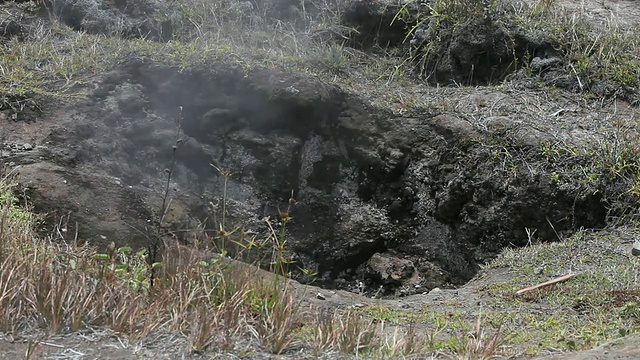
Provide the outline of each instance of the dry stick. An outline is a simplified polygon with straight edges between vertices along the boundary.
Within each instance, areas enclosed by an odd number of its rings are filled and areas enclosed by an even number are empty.
[[[516,292],[517,295],[521,295],[534,290],[551,285],[564,281],[565,281],[576,276],[578,274],[568,274],[563,276],[550,280],[546,282],[522,289]]]
[[[557,237],[559,241],[561,241],[563,240],[559,233],[556,230],[553,224],[549,218],[550,217],[546,216],[545,217],[548,223],[554,232]]]
[[[178,110],[180,110],[176,132],[176,139],[175,143],[172,147],[172,151],[170,163],[170,167],[165,170],[167,177],[160,210],[161,214],[156,225],[156,232],[152,238],[147,238],[151,241],[148,246],[148,257],[149,265],[151,266],[149,279],[151,289],[154,286],[155,274],[154,264],[158,258],[158,254],[162,239],[163,222],[169,210],[172,198],[167,204],[167,198],[168,200],[172,176],[174,172],[176,163],[176,153],[178,146],[181,142],[180,135],[181,126],[183,118],[183,108],[181,105]]]
[[[579,86],[581,90],[582,92],[583,90],[583,86],[582,81],[581,81],[579,76],[573,64],[570,64],[570,66],[575,75],[578,82]]]

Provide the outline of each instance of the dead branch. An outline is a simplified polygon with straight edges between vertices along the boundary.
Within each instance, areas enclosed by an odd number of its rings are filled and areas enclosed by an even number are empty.
[[[576,276],[578,274],[568,274],[548,281],[543,283],[538,284],[533,286],[521,289],[516,292],[517,295],[521,295],[534,290],[555,284],[561,282],[565,281]]]

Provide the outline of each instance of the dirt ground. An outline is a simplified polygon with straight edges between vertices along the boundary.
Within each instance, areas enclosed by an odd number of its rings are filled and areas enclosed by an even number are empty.
[[[558,3],[571,10],[585,11],[593,21],[604,23],[610,23],[615,26],[619,26],[623,28],[633,29],[640,21],[640,9],[634,1],[618,0],[562,0]]]

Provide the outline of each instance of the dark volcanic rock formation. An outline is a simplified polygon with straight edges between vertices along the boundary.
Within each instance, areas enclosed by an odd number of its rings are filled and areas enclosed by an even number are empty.
[[[355,279],[364,279],[370,286],[385,285],[389,291],[400,288],[406,293],[461,283],[473,277],[478,265],[509,244],[526,244],[525,228],[537,229],[537,235],[553,239],[556,232],[603,225],[605,212],[599,196],[581,190],[579,186],[553,187],[546,178],[507,175],[480,139],[488,136],[457,117],[438,113],[402,118],[368,106],[358,99],[308,76],[256,70],[247,75],[222,65],[207,70],[184,72],[135,60],[104,76],[88,99],[49,113],[53,125],[45,143],[29,151],[13,149],[7,159],[21,165],[22,180],[39,209],[51,213],[49,224],[58,224],[62,214],[72,233],[78,224],[79,237],[101,245],[113,241],[144,246],[159,210],[167,178],[166,169],[174,166],[170,186],[171,205],[163,224],[174,235],[189,241],[189,229],[218,229],[226,192],[227,228],[237,224],[265,236],[265,215],[277,220],[292,194],[297,202],[289,212],[293,219],[287,226],[288,246],[296,265],[318,271],[320,283],[346,287]],[[216,169],[231,169],[232,176],[226,179]]]

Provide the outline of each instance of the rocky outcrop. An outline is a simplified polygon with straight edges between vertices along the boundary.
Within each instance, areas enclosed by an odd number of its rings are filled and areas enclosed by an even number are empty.
[[[349,37],[351,46],[368,51],[377,48],[400,48],[415,62],[416,75],[432,84],[461,84],[465,85],[499,83],[524,65],[541,75],[550,68],[557,68],[562,62],[562,58],[542,34],[527,31],[505,20],[511,16],[506,9],[510,6],[502,2],[459,2],[446,5],[435,1],[412,2],[380,1],[353,1],[342,16],[342,21],[347,27],[355,29]],[[572,84],[563,84],[568,88]]]

